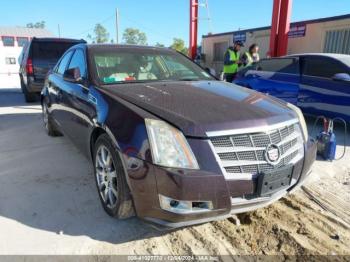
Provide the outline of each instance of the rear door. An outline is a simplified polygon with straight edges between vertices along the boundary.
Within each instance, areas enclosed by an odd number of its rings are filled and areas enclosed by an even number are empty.
[[[34,78],[36,82],[44,82],[45,77],[48,71],[54,67],[59,59],[65,52],[67,50],[72,46],[77,43],[64,42],[56,41],[58,42],[48,41],[33,41],[31,49],[31,57],[33,65],[34,74]]]
[[[335,74],[342,73],[350,73],[349,67],[337,60],[329,57],[319,56],[306,56],[301,58],[302,64],[302,70],[301,87],[298,99],[298,106],[302,108],[305,113],[316,115],[323,115],[329,117],[335,117],[340,116],[350,121],[350,82],[337,81],[332,79]]]
[[[274,59],[268,59],[262,60],[256,64],[254,70],[248,70],[245,74],[245,80],[248,87],[258,91],[264,93],[277,97],[291,103],[296,104],[299,90],[300,78],[300,67],[298,58],[278,58]]]

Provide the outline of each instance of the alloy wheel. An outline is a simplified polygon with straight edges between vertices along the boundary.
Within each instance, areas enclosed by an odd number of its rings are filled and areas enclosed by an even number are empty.
[[[97,151],[95,161],[95,170],[98,187],[99,192],[103,201],[108,208],[114,208],[117,204],[118,197],[117,184],[117,175],[115,167],[112,156],[109,150],[104,145],[100,145]]]

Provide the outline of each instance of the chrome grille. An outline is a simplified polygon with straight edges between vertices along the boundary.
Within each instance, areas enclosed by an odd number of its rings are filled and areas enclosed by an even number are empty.
[[[243,175],[252,177],[251,176],[260,172],[264,172],[276,169],[292,163],[294,163],[302,158],[304,153],[303,148],[303,143],[302,132],[297,121],[292,121],[294,122],[284,125],[279,125],[278,127],[266,130],[263,132],[258,131],[246,134],[239,134],[220,136],[214,136],[210,138],[214,151],[221,166],[225,174],[231,178],[240,177]],[[265,155],[266,148],[271,144],[274,144],[278,146],[280,153],[280,161],[276,164],[271,164],[266,160]]]

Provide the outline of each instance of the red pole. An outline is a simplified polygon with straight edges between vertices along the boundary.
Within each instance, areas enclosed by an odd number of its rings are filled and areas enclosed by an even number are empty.
[[[191,59],[195,59],[197,51],[197,45],[198,25],[198,0],[190,0],[190,28],[189,47],[189,56]]]
[[[279,21],[280,14],[281,0],[274,0],[273,5],[272,19],[271,26],[270,43],[269,54],[271,57],[275,57],[277,53],[278,37],[277,38]]]
[[[279,20],[278,35],[278,39],[277,56],[283,56],[287,54],[288,48],[288,35],[290,28],[290,22],[292,6],[292,0],[282,0],[281,5]]]

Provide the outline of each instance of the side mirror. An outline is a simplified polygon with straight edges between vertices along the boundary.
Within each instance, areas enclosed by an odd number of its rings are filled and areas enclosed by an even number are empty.
[[[68,69],[64,72],[63,77],[63,78],[66,82],[67,81],[74,83],[82,83],[83,79],[81,76],[81,73],[79,68],[77,67],[75,68]]]
[[[335,74],[332,78],[334,81],[349,82],[350,82],[350,75],[347,73],[337,73],[339,74]]]

